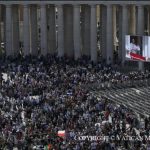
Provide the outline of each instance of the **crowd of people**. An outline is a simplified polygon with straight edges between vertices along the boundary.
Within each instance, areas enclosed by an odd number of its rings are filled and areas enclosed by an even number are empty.
[[[122,105],[113,104],[111,101],[102,96],[96,97],[86,86],[95,83],[112,82],[110,83],[122,82],[130,80],[141,80],[150,78],[150,71],[140,72],[132,72],[125,74],[114,69],[109,65],[104,65],[103,61],[95,64],[85,59],[82,59],[75,61],[68,59],[60,59],[56,57],[49,56],[45,58],[42,57],[37,59],[32,58],[28,58],[16,61],[6,61],[1,63],[0,70],[1,75],[0,78],[0,148],[12,150],[15,148],[19,150],[41,149],[68,150],[124,150],[122,149],[131,150],[150,150],[150,138],[148,139],[150,131],[150,118],[148,117],[142,121],[129,109]],[[58,131],[63,131],[65,131],[65,137],[58,137]],[[128,140],[122,138],[129,136],[136,137],[136,139]],[[94,140],[92,136],[102,137],[101,138]],[[48,144],[52,147],[47,148]]]

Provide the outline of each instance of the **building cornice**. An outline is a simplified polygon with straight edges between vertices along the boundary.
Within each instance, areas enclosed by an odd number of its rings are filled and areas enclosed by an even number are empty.
[[[64,1],[60,0],[23,0],[25,1],[15,0],[16,1],[12,0],[0,0],[0,4],[5,4],[3,5],[10,4],[24,4],[22,5],[27,4],[40,4],[38,5],[45,4],[56,4],[54,5],[63,4],[102,4],[106,5],[109,4],[113,4],[120,5],[125,4],[129,5],[133,4],[138,5],[150,5],[150,0],[139,1],[135,0],[130,1],[128,0],[121,0],[123,1],[117,0],[104,0],[106,1],[102,0],[104,1],[98,0],[100,1],[96,0],[90,0],[92,1],[86,0],[81,0],[83,1],[77,0],[71,0],[73,1],[67,0],[62,0]]]

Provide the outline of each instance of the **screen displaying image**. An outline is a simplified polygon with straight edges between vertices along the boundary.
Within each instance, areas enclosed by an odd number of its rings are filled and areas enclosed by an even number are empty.
[[[144,45],[147,41],[147,39],[142,36],[133,36],[127,35],[125,41],[126,39],[126,43],[125,46],[126,44],[125,50],[126,48],[126,59],[131,60],[132,60],[146,61],[146,59],[145,55],[142,55],[145,53],[145,49],[144,51],[145,47]]]
[[[142,56],[145,57],[145,61],[149,61],[150,63],[150,36],[143,36],[143,51]]]

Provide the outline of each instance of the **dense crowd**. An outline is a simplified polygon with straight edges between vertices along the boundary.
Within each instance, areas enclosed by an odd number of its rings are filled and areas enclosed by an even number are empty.
[[[148,117],[142,121],[130,110],[124,106],[114,104],[102,96],[96,97],[86,86],[95,83],[109,82],[113,83],[122,82],[130,80],[142,80],[150,78],[150,71],[140,72],[132,72],[125,74],[121,73],[114,69],[110,65],[106,65],[102,62],[95,64],[85,59],[75,61],[67,59],[59,59],[55,57],[46,57],[48,58],[30,59],[24,59],[17,61],[5,61],[0,67],[1,78],[0,79],[0,145],[1,149],[13,149],[15,146],[18,150],[39,149],[51,143],[52,149],[59,150],[121,150],[125,149],[130,150],[150,150],[150,139],[140,139],[140,137],[149,136],[150,128],[150,118]],[[83,139],[83,136],[115,137],[115,138],[96,140],[92,140],[88,138]],[[138,137],[136,140],[122,140],[116,137],[132,136]],[[65,137],[58,137],[57,132],[64,129],[65,133]]]

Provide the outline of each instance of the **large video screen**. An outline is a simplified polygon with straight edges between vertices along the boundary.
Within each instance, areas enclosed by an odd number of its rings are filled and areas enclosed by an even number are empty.
[[[125,55],[126,59],[126,60],[130,60],[143,61],[150,61],[150,36],[136,36],[126,35],[125,39],[125,43],[126,57]]]

